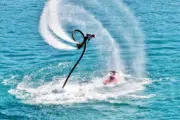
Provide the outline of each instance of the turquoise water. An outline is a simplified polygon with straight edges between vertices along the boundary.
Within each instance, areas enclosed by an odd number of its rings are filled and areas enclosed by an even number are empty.
[[[180,59],[180,40],[179,42],[180,34],[180,2],[177,0],[154,0],[150,1],[138,0],[111,1],[111,0],[102,1],[98,0],[85,1],[81,0],[77,1],[71,0],[52,0],[48,2],[45,0],[13,0],[9,1],[3,0],[0,3],[0,41],[1,39],[0,49],[0,119],[6,120],[37,120],[41,119],[48,120],[70,120],[74,119],[83,120],[92,120],[96,119],[103,120],[122,120],[126,119],[131,120],[140,119],[149,120],[154,119],[173,120],[180,119],[179,110],[180,112],[180,86],[178,82],[180,77],[180,69],[179,63]],[[71,77],[64,90],[61,89],[63,82],[74,63],[78,58],[81,51],[74,50],[74,43],[71,43],[71,31],[74,29],[80,29],[85,33],[96,33],[96,38],[88,42],[86,54]],[[103,77],[107,75],[109,70],[116,70],[120,72],[124,79],[121,84],[114,86],[102,86]]]

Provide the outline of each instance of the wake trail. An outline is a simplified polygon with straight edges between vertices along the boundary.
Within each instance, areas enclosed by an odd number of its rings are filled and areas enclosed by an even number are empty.
[[[48,22],[49,20],[48,24],[51,30],[59,37],[68,42],[74,43],[78,43],[74,41],[62,30],[64,29],[61,27],[61,23],[58,21],[60,21],[59,18],[59,4],[61,4],[61,1],[57,0],[51,0],[49,3],[49,17],[47,18],[49,18]]]
[[[122,98],[126,97],[134,99],[144,99],[149,98],[154,96],[150,95],[140,95],[136,94],[137,91],[141,91],[145,89],[145,85],[152,83],[148,80],[144,79],[143,81],[139,82],[134,82],[134,79],[129,80],[128,82],[124,82],[120,84],[116,85],[111,85],[107,86],[103,86],[101,78],[94,78],[91,82],[82,84],[80,85],[76,83],[70,82],[68,86],[67,85],[65,89],[60,89],[63,82],[62,80],[58,80],[50,82],[36,88],[32,88],[28,87],[26,83],[24,83],[25,81],[20,84],[18,84],[17,89],[13,90],[13,89],[9,90],[9,94],[10,93],[17,96],[15,97],[22,99],[24,103],[31,104],[69,104],[82,103],[86,103],[90,101],[97,101],[95,100],[102,101],[107,101],[111,103],[112,101],[117,102],[119,102]]]
[[[49,29],[48,25],[49,11],[49,0],[45,6],[40,19],[40,23],[39,30],[42,36],[47,43],[55,48],[65,50],[74,50],[77,48],[68,45],[62,42],[56,37],[53,35]],[[66,34],[62,32],[61,35],[63,36],[67,36]],[[61,37],[64,38],[66,37]]]
[[[126,4],[121,1],[119,1],[115,0],[120,9],[119,10],[123,12],[124,15],[125,13],[125,18],[127,23],[124,25],[128,26],[124,28],[127,29],[123,31],[125,31],[124,35],[125,41],[126,39],[131,47],[131,51],[135,54],[135,58],[134,56],[132,67],[136,76],[139,77],[145,77],[145,62],[146,60],[145,47],[144,43],[145,35],[144,36],[142,29],[141,31],[140,25],[136,17],[133,13],[133,11],[128,8]]]

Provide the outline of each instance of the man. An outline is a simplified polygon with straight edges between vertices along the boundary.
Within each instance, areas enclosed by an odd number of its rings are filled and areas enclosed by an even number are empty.
[[[119,82],[120,80],[118,75],[116,71],[112,71],[111,70],[110,75],[103,83],[104,85],[111,84],[115,84]]]
[[[86,34],[85,38],[84,36],[84,41],[82,43],[78,43],[77,46],[78,50],[79,49],[83,46],[86,41],[92,39],[90,38],[95,38],[95,35],[93,34]]]

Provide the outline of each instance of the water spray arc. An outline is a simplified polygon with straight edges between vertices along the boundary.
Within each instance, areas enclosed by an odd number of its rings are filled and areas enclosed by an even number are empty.
[[[81,54],[81,55],[78,60],[69,73],[62,87],[63,88],[64,88],[69,78],[76,67],[82,58],[86,50],[86,45],[87,41],[91,40],[90,39],[95,37],[95,35],[93,34],[86,34],[86,36],[84,36],[83,32],[77,29],[72,32],[72,37],[75,42],[76,42],[75,37],[74,36],[75,32],[79,32],[82,36],[84,40],[80,43],[77,44],[77,46],[78,50],[82,48],[84,46],[83,50]]]

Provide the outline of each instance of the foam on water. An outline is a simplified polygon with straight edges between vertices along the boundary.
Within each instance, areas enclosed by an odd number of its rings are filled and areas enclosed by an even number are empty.
[[[44,83],[44,85],[35,88],[27,86],[29,85],[28,84],[24,83],[28,81],[24,81],[18,84],[17,88],[9,90],[9,93],[16,95],[16,97],[22,99],[24,103],[33,104],[67,104],[82,103],[91,101],[95,100],[102,101],[108,101],[113,99],[117,101],[119,101],[122,97],[130,95],[133,97],[137,98],[136,92],[139,91],[144,90],[146,84],[150,84],[150,81],[147,79],[145,79],[140,82],[134,82],[133,79],[129,79],[128,82],[124,81],[117,85],[113,85],[105,86],[102,83],[103,78],[94,78],[91,82],[79,84],[71,82],[63,90],[61,89],[63,82],[61,79],[52,81],[53,82]],[[141,97],[138,98],[145,98],[150,97],[152,96],[145,96]]]

